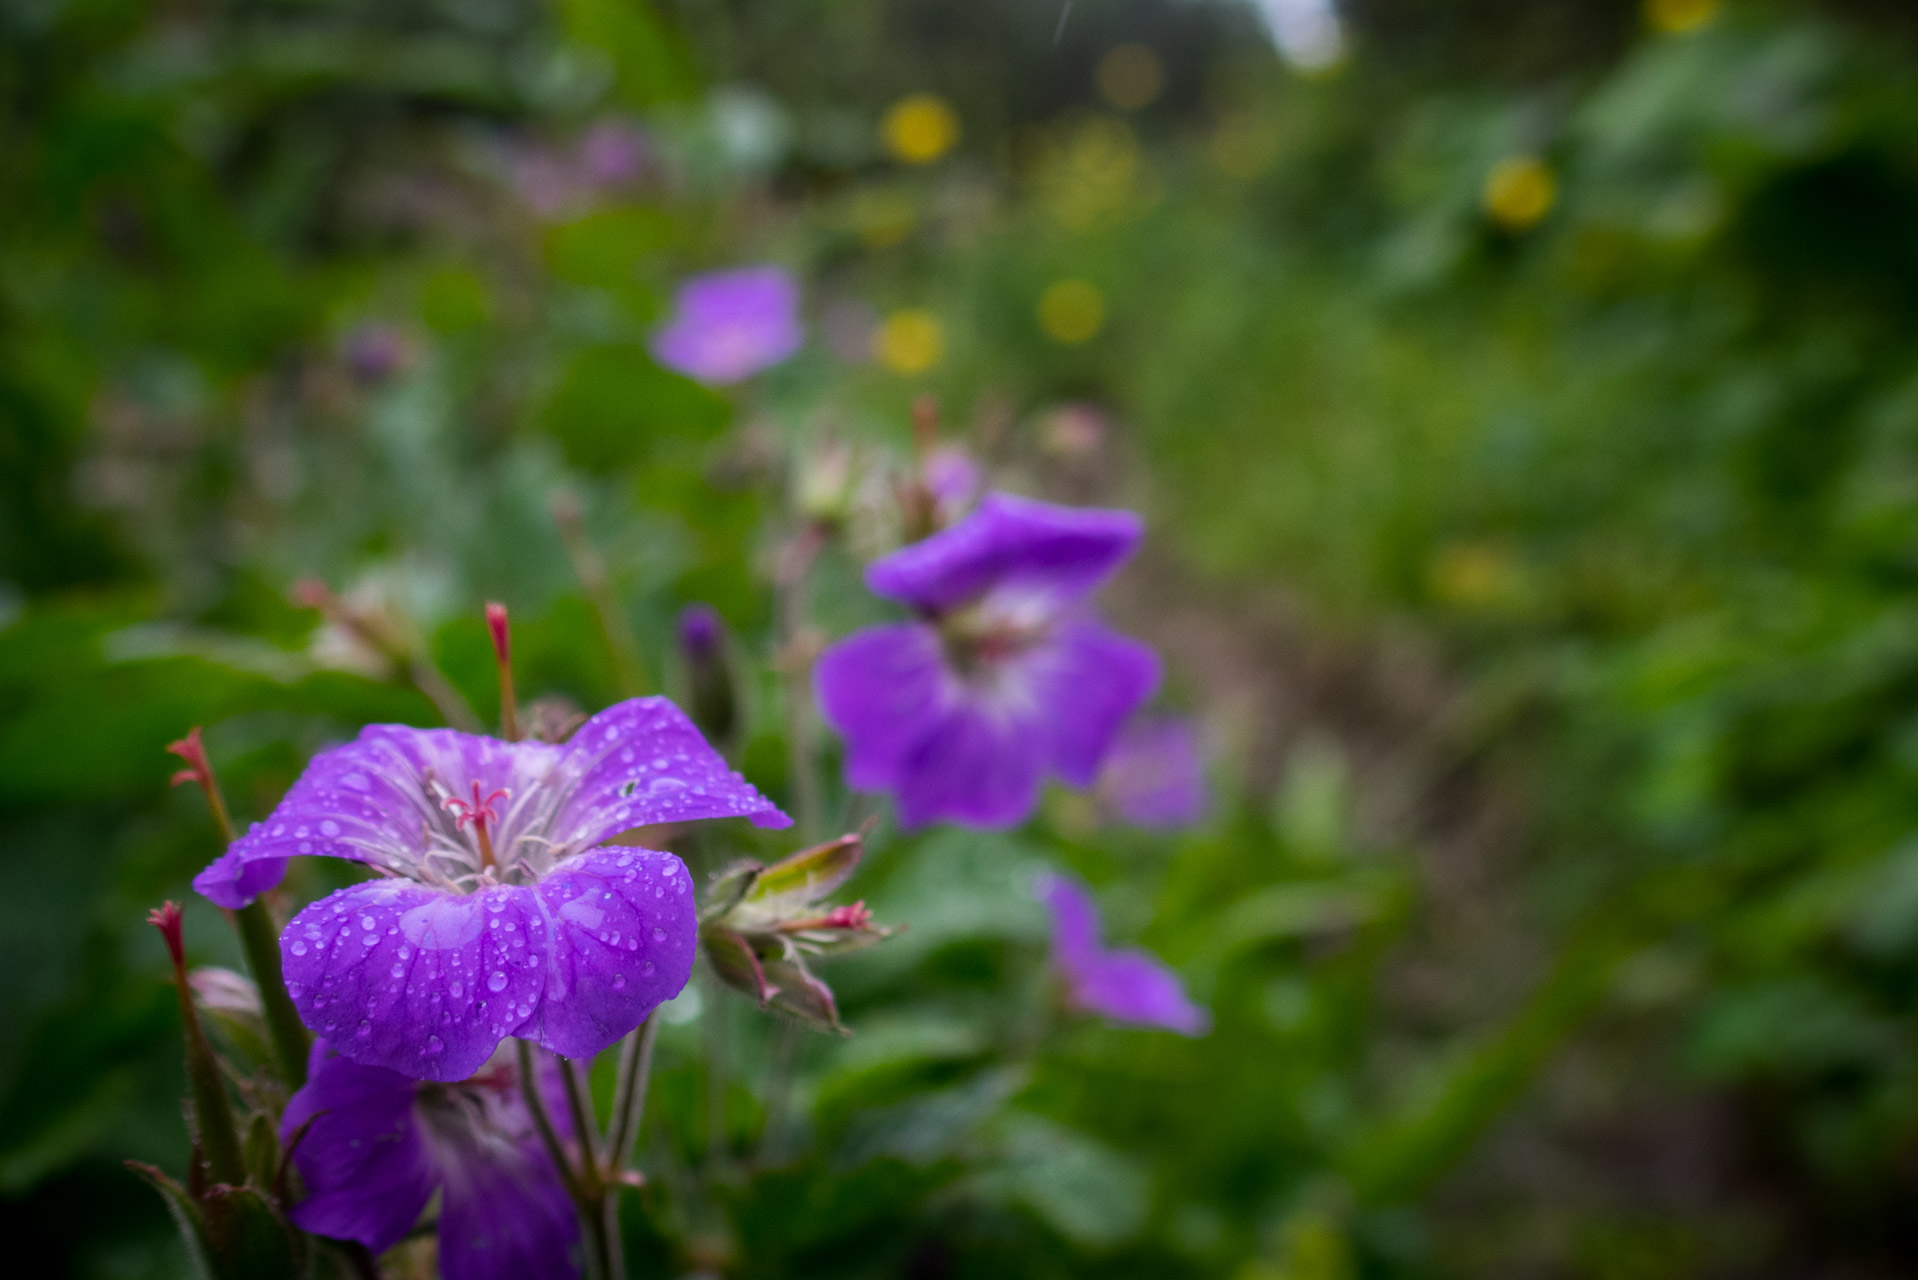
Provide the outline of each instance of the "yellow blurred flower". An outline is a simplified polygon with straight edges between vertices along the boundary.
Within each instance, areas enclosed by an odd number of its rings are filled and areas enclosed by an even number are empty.
[[[1163,63],[1154,50],[1140,42],[1117,45],[1103,56],[1096,69],[1096,80],[1100,93],[1112,106],[1121,110],[1138,110],[1157,100],[1163,91],[1165,78]]]
[[[1093,284],[1076,278],[1056,281],[1044,290],[1038,302],[1037,311],[1040,324],[1045,333],[1056,341],[1071,345],[1088,341],[1100,331],[1104,324],[1105,306],[1102,292]]]
[[[945,338],[943,327],[936,315],[925,309],[904,309],[888,314],[874,336],[874,352],[879,361],[894,372],[906,375],[923,373],[938,364],[944,354]]]
[[[1520,568],[1511,551],[1500,543],[1488,541],[1464,541],[1439,548],[1430,563],[1427,574],[1429,588],[1439,601],[1455,606],[1481,607],[1503,603],[1515,598],[1520,588]]]
[[[888,150],[896,159],[909,164],[925,164],[936,160],[952,149],[960,137],[960,125],[957,115],[944,100],[932,94],[920,93],[899,100],[885,113],[881,128],[882,136]]]
[[[1529,229],[1543,219],[1556,202],[1557,181],[1550,168],[1536,156],[1518,155],[1506,158],[1493,168],[1485,184],[1482,195],[1483,207],[1493,222],[1505,230],[1516,232]]]
[[[1719,0],[1644,0],[1645,21],[1654,29],[1662,33],[1677,34],[1696,30],[1708,24],[1716,15],[1719,8]]]
[[[1141,160],[1137,138],[1126,121],[1110,117],[1090,117],[1065,132],[1053,134],[1039,150],[1040,197],[1051,214],[1064,228],[1083,231],[1139,197]]]

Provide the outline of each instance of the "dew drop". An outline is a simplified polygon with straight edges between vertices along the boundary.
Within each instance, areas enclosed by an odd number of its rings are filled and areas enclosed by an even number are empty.
[[[444,1043],[437,1035],[429,1037],[421,1051],[421,1056],[431,1057],[439,1055],[444,1049]]]
[[[340,826],[334,821],[329,819],[322,822],[319,829],[323,835],[330,838],[338,836],[340,832]]]
[[[495,971],[488,979],[488,986],[489,990],[496,993],[504,989],[508,980],[503,971]]]
[[[464,988],[461,982],[456,981],[450,984],[450,992],[453,997],[458,998],[463,995]]]
[[[612,988],[616,991],[623,990],[626,984],[623,974],[616,973],[611,984]]]
[[[667,937],[666,931],[662,928],[656,926],[653,930],[653,937],[656,942],[664,942]]]
[[[355,1033],[357,1038],[364,1040],[370,1038],[372,1033],[372,1025],[370,1021],[363,1019],[358,1025]]]
[[[363,915],[360,923],[362,928],[369,931],[373,930],[378,926],[376,921],[371,915]]]
[[[642,962],[641,971],[643,975],[649,976],[653,973],[655,968],[654,963],[650,960],[646,960]]]
[[[308,947],[305,941],[296,941],[291,944],[290,951],[296,956],[303,956],[307,953]]]

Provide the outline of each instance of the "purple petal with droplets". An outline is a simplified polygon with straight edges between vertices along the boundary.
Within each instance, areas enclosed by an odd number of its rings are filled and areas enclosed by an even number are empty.
[[[546,919],[549,942],[543,1003],[519,1034],[570,1058],[590,1057],[634,1029],[656,1006],[677,995],[688,981],[697,941],[697,921],[690,875],[676,856],[642,849],[602,848],[563,863],[533,890]]]
[[[302,1126],[311,1120],[292,1155],[308,1194],[289,1213],[293,1222],[305,1230],[330,1238],[356,1240],[378,1255],[412,1229],[439,1180],[412,1110],[419,1083],[395,1072],[358,1064],[333,1054],[323,1039],[313,1046],[307,1083],[290,1099],[281,1122],[281,1143],[291,1145]]]
[[[873,592],[926,610],[940,611],[964,604],[994,589],[1043,593],[1063,605],[1084,597],[1111,575],[1132,553],[1142,535],[1142,521],[1129,511],[1068,508],[994,492],[967,518],[948,529],[884,557],[867,568],[866,583]]]
[[[662,697],[632,699],[607,708],[582,725],[567,744],[554,776],[566,796],[554,825],[555,838],[567,848],[577,850],[597,845],[624,831],[651,824],[744,816],[760,827],[788,827],[792,821],[732,769],[674,704]]]
[[[1067,783],[1081,788],[1091,785],[1125,722],[1153,693],[1160,679],[1160,660],[1151,648],[1090,621],[1064,622],[1049,639],[1018,661],[1032,698],[1046,709],[1043,722],[1050,737],[1050,765]]]
[[[256,823],[195,879],[196,889],[219,905],[238,908],[276,880],[288,857],[328,856],[366,863],[404,874],[415,874],[426,849],[424,830],[452,831],[452,818],[427,791],[427,776],[436,778],[445,792],[463,798],[477,781],[484,795],[502,787],[512,794],[503,802],[502,843],[510,842],[512,830],[539,822],[538,805],[551,802],[541,786],[562,750],[544,743],[514,743],[448,730],[422,730],[393,725],[367,726],[354,741],[317,754],[266,821]]]
[[[849,785],[861,789],[892,790],[899,784],[901,761],[942,723],[958,693],[958,679],[948,669],[937,630],[922,622],[878,626],[860,631],[823,651],[814,668],[814,684],[823,719],[847,740],[845,771]]]
[[[547,924],[530,888],[504,885],[461,897],[403,880],[381,879],[350,887],[305,908],[291,920],[280,941],[288,990],[305,1023],[349,1059],[419,1078],[447,1081],[465,1079],[488,1059],[502,1038],[512,1034],[536,1012],[542,996],[548,952]]]

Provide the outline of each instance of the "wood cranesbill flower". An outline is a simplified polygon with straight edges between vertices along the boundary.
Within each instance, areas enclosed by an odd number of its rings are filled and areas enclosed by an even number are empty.
[[[675,855],[606,842],[637,827],[740,815],[769,828],[791,825],[789,819],[728,766],[677,708],[661,697],[615,704],[582,725],[564,745],[388,725],[368,726],[355,741],[318,754],[266,821],[256,824],[195,880],[195,888],[220,906],[240,907],[296,855],[330,856],[370,864],[381,876],[316,901],[297,914],[280,937],[287,988],[305,1023],[355,1062],[435,1080],[463,1080],[487,1060],[503,1037],[518,1036],[569,1057],[590,1057],[633,1029],[655,1006],[679,993],[689,976],[698,931],[690,876]]]
[[[995,492],[961,523],[874,562],[865,573],[869,589],[913,608],[916,620],[864,629],[824,651],[814,673],[823,717],[846,739],[846,778],[854,788],[892,792],[907,827],[944,819],[981,827],[1009,826],[1029,816],[1048,772],[1079,788],[1092,785],[1119,729],[1158,684],[1160,665],[1149,647],[1109,630],[1091,617],[1086,599],[1131,555],[1142,533],[1141,521],[1131,512],[1065,508]]]
[[[1123,822],[1151,829],[1172,830],[1197,824],[1205,815],[1207,800],[1204,760],[1194,722],[1186,718],[1170,716],[1141,716],[1126,725],[1105,762],[1097,788],[1100,798]]]
[[[670,319],[652,338],[652,353],[663,366],[710,385],[737,383],[794,355],[803,342],[798,285],[788,272],[774,265],[715,272],[692,278],[679,289]]]
[[[317,1235],[360,1242],[377,1256],[406,1236],[438,1191],[439,1274],[446,1280],[570,1280],[578,1275],[578,1220],[566,1187],[536,1129],[513,1064],[507,1057],[460,1083],[426,1082],[339,1056],[323,1039],[314,1045],[307,1084],[293,1095],[282,1118],[282,1136],[306,1192],[288,1213],[294,1224]],[[539,1056],[546,1071],[538,1084],[550,1115],[565,1115],[564,1093],[551,1058]]]
[[[1064,876],[1046,874],[1038,882],[1037,894],[1053,917],[1053,961],[1065,985],[1067,999],[1073,1007],[1124,1023],[1163,1028],[1191,1036],[1203,1034],[1209,1025],[1208,1014],[1189,1000],[1178,977],[1155,957],[1140,949],[1110,949],[1104,945],[1096,904],[1083,884]]]

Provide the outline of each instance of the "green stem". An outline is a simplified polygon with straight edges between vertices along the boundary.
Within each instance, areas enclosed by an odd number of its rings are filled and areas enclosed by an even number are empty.
[[[277,932],[263,898],[257,898],[234,914],[247,961],[261,998],[268,1030],[284,1075],[291,1088],[297,1089],[305,1084],[311,1039],[284,984]]]
[[[516,1040],[517,1059],[522,1093],[537,1130],[569,1195],[585,1214],[589,1203],[539,1092],[531,1041]]]
[[[643,1114],[659,1024],[656,1009],[637,1030],[628,1036],[623,1046],[617,1076],[611,1121],[604,1151],[604,1165],[610,1182],[628,1167]]]

